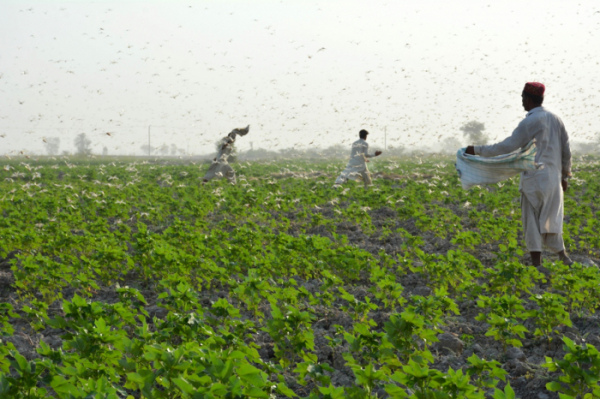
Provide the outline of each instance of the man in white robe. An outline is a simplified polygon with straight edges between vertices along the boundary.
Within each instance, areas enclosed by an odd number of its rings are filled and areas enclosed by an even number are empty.
[[[203,184],[215,178],[221,178],[225,177],[231,184],[236,184],[236,179],[235,172],[228,162],[228,157],[232,154],[234,141],[238,135],[243,136],[249,132],[249,125],[245,129],[235,129],[226,136],[220,141],[220,147],[217,155],[203,178]]]
[[[357,180],[361,179],[364,183],[365,189],[372,185],[371,177],[366,163],[370,161],[367,159],[378,156],[383,152],[377,151],[373,154],[368,154],[368,148],[367,137],[369,133],[364,129],[359,132],[359,139],[352,144],[350,159],[345,170],[340,175],[333,186],[338,186],[343,184],[349,180]]]
[[[564,191],[568,189],[568,180],[571,175],[571,154],[568,134],[560,118],[543,107],[545,86],[540,83],[532,82],[526,84],[522,94],[523,107],[528,113],[511,135],[502,142],[492,145],[467,147],[466,153],[488,157],[510,153],[524,146],[534,139],[537,150],[535,161],[541,166],[536,170],[522,172],[520,185],[523,231],[526,245],[531,254],[533,266],[541,266],[541,254],[543,244],[557,254],[563,263],[569,265],[573,263],[566,253],[563,240]]]

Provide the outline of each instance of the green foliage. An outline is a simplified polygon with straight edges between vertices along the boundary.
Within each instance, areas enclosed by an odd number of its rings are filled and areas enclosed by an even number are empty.
[[[407,310],[419,315],[422,316],[426,325],[436,328],[444,324],[443,317],[451,313],[458,315],[459,311],[457,304],[449,297],[447,292],[443,289],[439,289],[432,295],[425,297],[416,295],[409,298],[409,306],[406,307]]]
[[[490,325],[490,330],[484,335],[491,336],[496,340],[502,343],[505,352],[508,344],[516,347],[521,347],[523,343],[517,338],[524,338],[524,333],[529,332],[518,320],[525,320],[530,317],[530,313],[525,310],[520,299],[513,295],[504,294],[500,297],[492,297],[480,296],[477,303],[478,307],[487,309],[487,313],[480,313],[475,319],[479,321],[484,321]]]
[[[405,302],[402,296],[403,288],[401,284],[396,281],[396,277],[394,273],[390,273],[389,269],[384,267],[374,266],[371,269],[371,274],[370,281],[375,284],[371,287],[370,291],[374,294],[375,298],[383,302],[385,308],[394,310]]]
[[[510,382],[508,382],[503,391],[496,389],[494,391],[494,399],[514,399],[516,398],[515,393],[511,386],[510,387]]]
[[[493,269],[489,271],[488,280],[489,291],[503,294],[508,293],[519,296],[524,293],[530,293],[530,289],[534,286],[537,281],[546,282],[543,276],[535,267],[524,265],[517,261],[505,261],[496,264]]]
[[[566,266],[559,262],[552,264],[547,262],[545,264],[551,272],[551,282],[554,288],[566,296],[570,312],[577,312],[580,316],[585,309],[592,314],[600,305],[600,271],[596,268],[589,268],[577,263],[571,266]]]
[[[341,298],[348,304],[342,306],[342,310],[349,312],[352,316],[355,321],[363,322],[367,318],[370,311],[378,309],[378,306],[370,301],[370,297],[366,296],[364,301],[360,301],[346,291],[341,287],[338,288],[341,294]]]
[[[558,332],[554,329],[561,325],[565,325],[571,328],[572,324],[569,314],[565,309],[564,304],[566,303],[566,299],[559,295],[546,292],[546,293],[534,295],[530,299],[532,300],[538,305],[539,309],[534,310],[531,314],[532,317],[536,322],[537,327],[533,335],[546,337],[549,341],[551,339],[550,335],[554,332]]]
[[[421,266],[411,266],[411,270],[422,273],[429,279],[434,287],[442,289],[447,289],[453,292],[464,288],[470,284],[475,278],[480,276],[481,263],[470,254],[460,251],[451,250],[444,256],[437,256],[429,254],[417,248],[413,250],[415,254],[420,260]]]
[[[48,367],[47,363],[28,361],[15,350],[10,350],[11,362],[11,368],[16,374],[8,374],[0,373],[0,397],[23,398],[46,398],[48,393],[47,389],[38,387],[38,381]]]
[[[392,314],[389,320],[384,324],[385,338],[393,347],[397,352],[400,358],[404,360],[411,358],[432,360],[431,354],[427,351],[421,350],[438,341],[437,336],[437,330],[427,328],[424,317],[409,310],[406,310],[399,314]]]
[[[314,317],[306,311],[299,311],[296,307],[289,305],[283,305],[281,308],[272,302],[271,307],[271,318],[267,321],[263,331],[267,332],[274,342],[275,355],[279,360],[282,367],[286,368],[290,367],[293,362],[307,352],[314,350],[314,336],[311,328],[311,324]]]
[[[340,164],[297,160],[236,164],[240,184],[233,186],[221,180],[199,185],[207,165],[155,163],[62,160],[10,161],[0,171],[0,268],[15,280],[1,287],[11,302],[0,304],[0,336],[22,336],[32,329],[45,337],[60,335],[63,344],[52,347],[41,339],[35,359],[28,360],[9,342],[0,340],[0,397],[117,398],[258,398],[307,396],[313,398],[363,398],[380,396],[383,390],[393,398],[480,398],[507,378],[498,362],[471,356],[465,369],[441,371],[429,367],[436,360],[430,348],[444,325],[454,326],[460,309],[477,299],[482,312],[477,318],[491,325],[488,334],[503,344],[518,346],[526,330],[522,323],[530,317],[537,336],[554,337],[559,326],[569,325],[572,312],[588,318],[600,305],[600,273],[597,268],[546,262],[548,277],[520,263],[524,248],[517,238],[521,227],[516,178],[499,185],[462,191],[451,162],[444,160],[381,160],[372,170],[412,178],[398,180],[378,179],[370,191],[350,185],[332,190],[330,176],[339,173]],[[564,199],[570,218],[564,227],[567,249],[598,258],[600,226],[594,205],[599,188],[593,164],[579,162],[577,179]],[[564,396],[591,395],[597,375],[596,354],[590,345],[573,346],[562,361],[547,363],[558,380],[551,384]],[[334,386],[332,365],[339,367],[340,355],[355,377],[351,387]],[[284,168],[301,173],[323,172],[321,177],[302,179],[272,177]],[[463,331],[462,338],[468,345],[480,340],[477,333]],[[495,398],[514,398],[509,383]],[[424,284],[433,294],[409,295]],[[40,169],[41,178],[31,176]]]
[[[301,363],[298,363],[297,368],[293,371],[299,374],[298,382],[302,385],[306,385],[308,382],[312,382],[315,387],[312,392],[315,394],[323,387],[331,384],[331,379],[327,374],[335,371],[327,363],[321,364],[316,363],[316,360],[314,356],[309,356],[305,355],[305,361]]]
[[[478,392],[476,387],[470,384],[469,376],[464,374],[461,370],[456,371],[451,368],[445,373],[430,368],[424,363],[420,363],[411,359],[407,365],[403,366],[402,371],[398,371],[391,376],[391,380],[409,389],[414,393],[411,397],[422,398],[456,398],[483,399],[485,394]],[[397,398],[409,397],[406,392],[393,385],[387,385],[386,390],[392,397]]]
[[[501,364],[496,361],[489,361],[479,358],[475,353],[467,359],[470,365],[467,369],[467,375],[475,379],[475,384],[479,389],[494,388],[500,380],[505,381],[506,371],[501,368]]]
[[[542,366],[553,372],[559,372],[561,374],[557,380],[547,383],[546,388],[550,391],[561,393],[561,398],[600,398],[600,353],[593,345],[587,344],[577,345],[572,340],[567,337],[563,337],[564,349],[566,353],[563,359],[556,361],[549,357],[546,357],[546,363]]]
[[[0,303],[0,336],[11,336],[14,332],[14,327],[10,324],[9,319],[12,318],[19,318],[20,316],[14,312],[14,309],[12,305],[8,303]]]

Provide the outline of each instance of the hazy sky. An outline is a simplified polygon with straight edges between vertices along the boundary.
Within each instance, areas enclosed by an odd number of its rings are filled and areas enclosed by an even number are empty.
[[[43,138],[61,137],[60,150],[74,151],[73,138],[84,131],[92,141],[95,154],[106,146],[110,154],[140,153],[151,125],[152,145],[173,144],[197,154],[212,151],[215,141],[235,127],[251,126],[250,134],[238,140],[238,148],[277,148],[319,146],[341,143],[349,146],[361,128],[369,129],[372,148],[383,148],[385,128],[389,145],[434,146],[452,135],[462,140],[460,126],[473,118],[484,123],[491,137],[500,139],[510,134],[524,114],[520,94],[525,81],[540,81],[547,85],[545,105],[562,117],[572,138],[584,142],[600,131],[599,87],[600,55],[600,1],[575,1],[429,1],[293,1],[244,0],[230,1],[24,1],[0,0],[0,153],[44,152]]]

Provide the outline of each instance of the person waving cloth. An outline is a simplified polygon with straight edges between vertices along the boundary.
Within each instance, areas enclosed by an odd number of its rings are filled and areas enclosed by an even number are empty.
[[[563,238],[564,191],[568,190],[568,180],[571,176],[571,154],[568,134],[563,123],[559,117],[543,107],[545,87],[542,83],[530,82],[525,84],[522,94],[522,105],[528,113],[509,137],[498,144],[478,146],[467,146],[466,154],[492,157],[513,152],[533,141],[536,147],[535,162],[538,166],[536,170],[527,170],[521,173],[520,185],[523,232],[526,245],[531,255],[533,266],[541,266],[542,244],[558,254],[560,260],[567,265],[574,263],[566,253]]]
[[[359,133],[359,140],[355,141],[352,146],[350,158],[346,168],[335,181],[334,187],[338,187],[349,180],[357,180],[362,179],[365,189],[372,185],[370,173],[366,164],[369,158],[375,157],[381,155],[382,151],[377,151],[373,154],[368,154],[368,145],[367,141],[368,131],[363,129]]]
[[[249,131],[249,125],[245,129],[235,129],[222,139],[220,140],[218,153],[208,170],[203,178],[203,184],[215,178],[221,178],[225,177],[231,184],[236,184],[236,179],[235,172],[228,162],[228,158],[233,150],[233,145],[237,136],[245,136]]]

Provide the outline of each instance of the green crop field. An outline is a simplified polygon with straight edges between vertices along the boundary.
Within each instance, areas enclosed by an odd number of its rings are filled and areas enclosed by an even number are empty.
[[[239,176],[235,187],[223,180],[199,185],[207,164],[72,159],[8,161],[0,172],[0,398],[264,398],[277,397],[346,398],[554,398],[600,398],[600,320],[595,312],[600,305],[599,161],[579,158],[574,164],[574,178],[565,198],[565,244],[576,264],[564,267],[553,254],[544,253],[544,268],[532,267],[522,242],[518,178],[493,186],[463,191],[450,158],[378,160],[371,164],[375,185],[369,191],[352,182],[341,188],[331,187],[345,161],[322,163],[297,160],[232,164]]]

